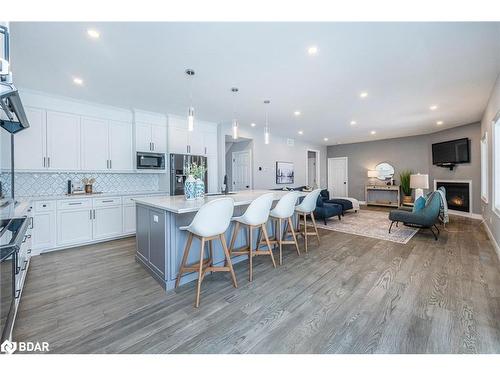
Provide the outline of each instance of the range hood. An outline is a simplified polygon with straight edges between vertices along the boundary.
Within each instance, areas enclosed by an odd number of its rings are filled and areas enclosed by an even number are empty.
[[[10,133],[14,134],[29,127],[29,123],[27,118],[17,89],[12,82],[12,73],[10,72],[9,59],[9,32],[7,26],[0,25],[0,35],[3,39],[3,57],[0,58],[0,126]]]

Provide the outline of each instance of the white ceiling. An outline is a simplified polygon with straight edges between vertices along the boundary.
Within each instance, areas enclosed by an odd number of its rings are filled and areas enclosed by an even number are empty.
[[[432,132],[437,130],[479,121],[500,68],[500,23],[91,23],[12,23],[12,64],[15,81],[19,86],[111,105],[167,113],[186,114],[188,105],[189,85],[183,70],[191,67],[197,72],[193,82],[193,98],[197,118],[219,122],[230,120],[234,101],[230,88],[236,85],[240,90],[236,107],[241,126],[247,126],[254,121],[262,129],[265,115],[263,100],[269,99],[271,132],[322,144],[355,142]],[[85,32],[91,26],[102,34],[98,40],[90,39]],[[317,56],[309,56],[306,49],[312,45],[319,47]],[[71,82],[75,75],[85,80],[81,87]],[[359,95],[363,91],[369,92],[367,99],[360,99]],[[429,105],[439,105],[437,111],[429,111]],[[298,118],[292,114],[296,109],[303,113]],[[438,120],[444,121],[444,125],[436,126]],[[349,125],[352,120],[357,122],[356,126]]]

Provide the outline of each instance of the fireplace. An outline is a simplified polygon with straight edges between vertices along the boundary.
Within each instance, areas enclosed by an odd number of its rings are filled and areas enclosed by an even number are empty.
[[[443,181],[435,180],[435,190],[442,186],[446,189],[446,196],[448,207],[451,211],[452,210],[470,213],[471,212],[470,191],[470,181]]]

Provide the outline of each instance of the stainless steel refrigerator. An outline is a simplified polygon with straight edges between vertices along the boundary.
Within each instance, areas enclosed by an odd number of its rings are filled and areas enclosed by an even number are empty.
[[[184,195],[184,184],[187,177],[188,166],[193,163],[200,165],[204,165],[206,169],[207,167],[207,158],[203,156],[192,155],[182,154],[170,154],[170,195]],[[211,172],[207,169],[205,175],[205,194],[208,190],[208,173]]]

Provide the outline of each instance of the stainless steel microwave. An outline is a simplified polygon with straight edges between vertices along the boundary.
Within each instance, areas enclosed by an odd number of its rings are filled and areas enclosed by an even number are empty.
[[[137,152],[137,156],[136,161],[137,169],[144,169],[165,170],[165,154],[161,153],[157,153]]]

